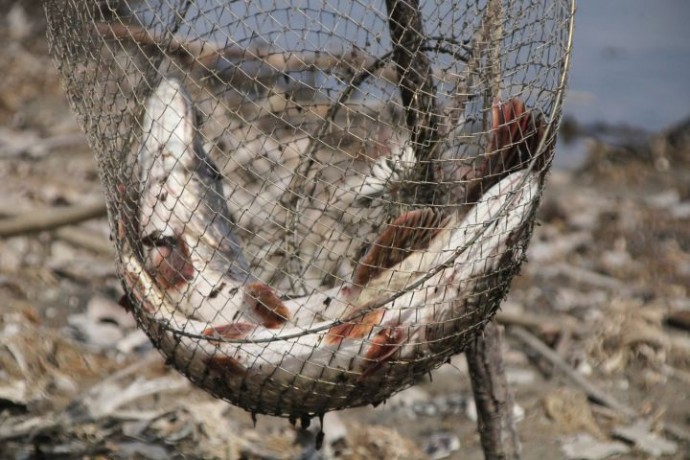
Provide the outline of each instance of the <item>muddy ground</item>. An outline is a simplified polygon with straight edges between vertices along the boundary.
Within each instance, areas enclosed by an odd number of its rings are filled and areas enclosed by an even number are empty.
[[[657,134],[607,126],[581,127],[571,120],[564,135],[588,142],[588,157],[578,170],[552,170],[527,261],[503,307],[502,321],[506,326],[505,361],[517,404],[518,428],[525,458],[689,458],[690,435],[690,120]],[[100,217],[69,228],[0,238],[0,458],[350,458],[482,458],[465,361],[462,355],[380,407],[352,409],[326,418],[326,450],[315,454],[309,435],[292,427],[286,420],[259,416],[255,429],[250,415],[209,396],[168,367],[116,301],[123,294],[115,273],[106,219]],[[38,20],[19,15],[0,23],[0,224],[21,213],[40,214],[56,207],[100,201],[102,196],[95,161],[66,102]],[[587,396],[586,391],[518,337],[518,326],[550,347],[584,379],[635,413],[632,418]]]

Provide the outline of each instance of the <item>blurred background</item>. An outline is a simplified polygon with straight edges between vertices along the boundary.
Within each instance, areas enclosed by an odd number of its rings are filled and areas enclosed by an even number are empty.
[[[690,14],[690,3],[680,0],[664,0],[652,3],[642,0],[608,0],[603,2],[581,1],[578,6],[569,92],[565,113],[584,123],[602,121],[611,124],[627,124],[651,131],[655,131],[677,122],[690,114],[690,84],[690,28],[686,27]]]
[[[597,124],[633,127],[641,132],[650,133],[669,127],[690,116],[690,29],[686,26],[690,13],[690,3],[682,0],[664,0],[654,3],[643,0],[608,0],[599,2],[583,0],[578,3],[573,54],[568,93],[564,106],[564,114],[569,120],[591,128]],[[564,152],[559,152],[559,165],[575,166],[584,157],[586,150],[582,143]]]

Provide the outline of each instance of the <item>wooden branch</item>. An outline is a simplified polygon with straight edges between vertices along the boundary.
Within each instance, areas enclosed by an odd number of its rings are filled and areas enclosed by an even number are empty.
[[[603,274],[584,268],[578,267],[564,262],[560,262],[543,268],[541,275],[550,277],[561,276],[566,277],[575,283],[585,284],[600,288],[613,290],[617,292],[629,291],[630,289],[624,282],[611,276]]]
[[[4,145],[0,146],[0,158],[10,158],[22,155],[26,155],[31,158],[40,158],[56,150],[70,148],[88,148],[85,135],[81,132],[60,134],[45,138],[40,138],[33,133],[24,134],[14,133],[10,133],[9,139],[1,139]],[[18,134],[18,142],[11,138]]]
[[[116,23],[101,23],[93,24],[93,32],[106,39],[113,39],[130,41],[140,46],[146,46],[155,45],[184,60],[190,61],[194,60],[204,63],[224,56],[230,58],[234,57],[232,53],[239,53],[245,51],[240,48],[230,47],[221,47],[220,45],[197,38],[193,39],[184,39],[180,37],[154,33],[143,27]]]
[[[569,365],[553,350],[543,343],[540,339],[521,327],[517,326],[508,329],[511,335],[530,348],[552,364],[555,368],[559,370],[588,395],[592,399],[599,403],[615,410],[626,417],[633,417],[638,414],[634,409],[620,402],[590,382],[583,376]]]
[[[55,233],[56,237],[74,246],[77,246],[98,254],[111,257],[115,255],[115,249],[113,244],[103,237],[81,229],[76,227],[72,227],[68,228],[60,228]]]
[[[589,398],[609,408],[628,419],[638,418],[640,414],[633,408],[620,402],[593,384],[569,365],[553,350],[543,343],[540,339],[521,327],[516,326],[508,329],[509,333],[544,358],[553,364],[554,368],[558,369],[576,385],[586,393]],[[690,432],[686,429],[676,424],[672,423],[664,422],[663,429],[666,434],[686,442],[690,441]]]
[[[513,398],[509,389],[501,354],[501,345],[502,337],[501,328],[492,321],[485,327],[483,335],[476,338],[465,351],[469,371],[478,414],[478,425],[483,451],[487,460],[519,459],[521,450],[513,415]]]
[[[530,329],[553,331],[560,331],[564,328],[557,320],[550,318],[546,318],[524,312],[518,314],[508,313],[504,311],[498,311],[494,316],[494,320],[499,324],[506,326],[521,326]]]
[[[74,246],[80,247],[101,255],[114,257],[115,252],[113,244],[105,238],[92,232],[76,227],[72,226],[70,227],[62,227],[55,230],[54,236]],[[0,217],[7,217],[13,219],[17,217],[17,213],[7,209],[0,209]],[[0,226],[5,221],[0,218]],[[34,214],[36,211],[32,211]]]
[[[105,217],[107,214],[107,209],[104,201],[100,201],[91,203],[41,210],[35,210],[11,218],[0,220],[0,238],[8,238],[14,236],[39,232],[49,230],[54,230],[63,226],[76,224],[85,221],[97,218]]]
[[[411,133],[411,138],[415,151],[418,166],[415,180],[423,182],[413,187],[412,196],[415,202],[433,203],[436,187],[433,162],[440,139],[439,127],[440,123],[439,111],[436,105],[436,90],[433,82],[431,65],[427,56],[423,51],[426,39],[423,26],[422,16],[418,0],[386,0],[389,20],[389,28],[393,44],[393,60],[396,65],[399,76],[399,88],[406,115],[406,124]]]
[[[199,38],[186,38],[175,35],[171,36],[152,32],[140,26],[111,23],[99,23],[94,26],[93,32],[106,39],[130,41],[140,46],[155,46],[171,56],[176,57],[189,66],[199,65],[208,71],[212,71],[224,81],[237,78],[250,81],[272,77],[290,72],[313,71],[332,72],[335,68],[353,74],[357,74],[373,67],[377,60],[357,47],[319,51],[288,52],[274,49],[269,46],[257,46],[245,48],[236,44],[226,45]],[[398,82],[398,73],[393,65],[378,67],[372,75],[394,83]],[[240,72],[235,72],[236,66],[218,65],[220,61],[232,61],[238,64],[259,61],[266,65],[245,68]]]
[[[487,81],[487,109],[491,107],[494,99],[500,97],[502,75],[500,62],[504,29],[505,16],[501,0],[489,0],[486,6],[486,10],[483,18],[481,28],[485,30],[487,41],[487,50],[488,52],[485,72]]]

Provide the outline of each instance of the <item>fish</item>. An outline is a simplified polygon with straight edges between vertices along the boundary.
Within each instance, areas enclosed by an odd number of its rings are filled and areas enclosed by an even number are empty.
[[[292,295],[300,295],[318,288],[331,287],[350,274],[358,257],[380,230],[380,222],[397,217],[390,207],[400,183],[406,179],[414,163],[414,153],[404,129],[396,121],[398,116],[392,104],[357,102],[342,105],[331,118],[321,107],[329,108],[331,103],[319,103],[312,99],[301,101],[304,111],[275,112],[256,121],[244,123],[240,128],[228,129],[222,136],[225,153],[215,153],[226,179],[227,201],[239,224],[239,232],[254,275],[259,279]],[[305,115],[314,107],[320,107],[320,117]],[[206,122],[203,126],[214,125],[218,122]]]
[[[546,170],[533,167],[547,165],[554,146],[544,141],[546,123],[539,112],[527,110],[520,101],[494,102],[492,136],[483,163],[457,180],[464,188],[465,202],[447,209],[421,208],[405,212],[385,226],[369,245],[346,279],[330,288],[316,288],[304,295],[292,296],[253,275],[239,235],[241,231],[226,201],[228,184],[203,146],[192,100],[179,80],[165,77],[147,99],[138,158],[138,227],[128,229],[136,235],[120,239],[121,274],[129,300],[144,329],[173,365],[199,386],[251,412],[287,416],[300,416],[377,402],[414,383],[415,375],[432,369],[461,349],[463,331],[475,334],[477,324],[489,318],[498,303],[476,304],[486,288],[505,293],[504,265],[520,265]],[[480,320],[467,309],[469,305],[482,313]]]
[[[289,314],[270,288],[253,277],[235,230],[236,225],[226,204],[222,178],[216,166],[204,149],[196,124],[196,114],[189,94],[177,80],[168,79],[162,81],[148,100],[143,122],[143,136],[138,156],[138,168],[141,174],[139,195],[141,199],[139,212],[141,252],[145,254],[142,268],[164,291],[169,301],[189,317],[205,321],[212,321],[225,310],[241,319],[247,316],[273,328],[286,319]]]

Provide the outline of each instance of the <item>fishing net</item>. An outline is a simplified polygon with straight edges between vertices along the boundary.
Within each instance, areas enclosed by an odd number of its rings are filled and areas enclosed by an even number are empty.
[[[202,388],[251,412],[299,418],[347,407],[379,403],[463,350],[495,313],[523,259],[545,175],[551,163],[570,50],[573,6],[569,0],[388,0],[384,2],[255,0],[57,0],[46,3],[51,43],[73,107],[96,154],[108,206],[119,271],[127,295],[123,302],[171,364]]]

